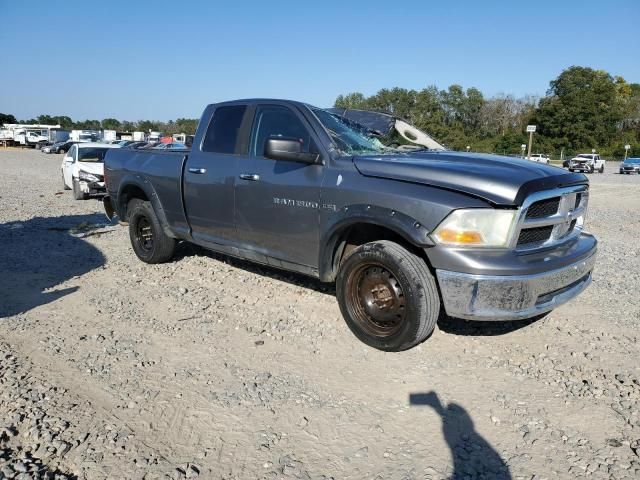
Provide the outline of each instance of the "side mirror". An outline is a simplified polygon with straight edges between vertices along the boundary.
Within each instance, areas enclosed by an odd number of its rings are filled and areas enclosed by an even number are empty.
[[[302,144],[298,139],[282,137],[273,137],[267,139],[265,143],[264,156],[271,159],[278,160],[285,160],[302,162],[312,164],[317,163],[320,157],[319,153],[308,153],[302,152]]]

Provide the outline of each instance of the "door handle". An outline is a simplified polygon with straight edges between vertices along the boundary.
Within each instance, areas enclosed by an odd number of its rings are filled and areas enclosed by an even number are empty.
[[[240,174],[239,177],[244,180],[255,181],[259,181],[260,177],[259,175],[255,174]]]
[[[206,169],[204,168],[190,168],[188,169],[190,173],[198,174],[202,174],[206,173]]]

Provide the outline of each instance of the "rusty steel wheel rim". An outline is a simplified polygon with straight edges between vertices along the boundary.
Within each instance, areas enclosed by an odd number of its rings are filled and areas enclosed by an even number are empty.
[[[392,272],[382,265],[369,263],[360,266],[350,274],[346,285],[347,302],[353,319],[363,331],[371,335],[382,337],[392,336],[400,330],[406,318],[405,300],[404,293],[400,284]]]
[[[150,222],[146,217],[141,217],[138,221],[136,227],[136,240],[141,249],[142,249],[146,252],[151,252],[153,249],[153,234]]]

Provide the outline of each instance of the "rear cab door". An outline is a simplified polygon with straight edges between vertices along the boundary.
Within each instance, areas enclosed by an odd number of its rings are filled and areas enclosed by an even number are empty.
[[[201,121],[207,123],[199,127],[199,134],[195,141],[184,168],[183,184],[184,206],[193,240],[218,250],[221,245],[231,245],[236,239],[234,211],[235,207],[235,189],[239,157],[247,154],[247,145],[251,118],[249,104],[239,103],[210,105],[205,111]]]

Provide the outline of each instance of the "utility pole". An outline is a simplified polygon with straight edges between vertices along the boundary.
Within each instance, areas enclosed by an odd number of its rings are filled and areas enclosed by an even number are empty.
[[[527,158],[530,159],[531,157],[532,144],[533,138],[533,134],[536,130],[536,125],[527,125],[526,130],[529,134],[529,138],[528,151]]]

